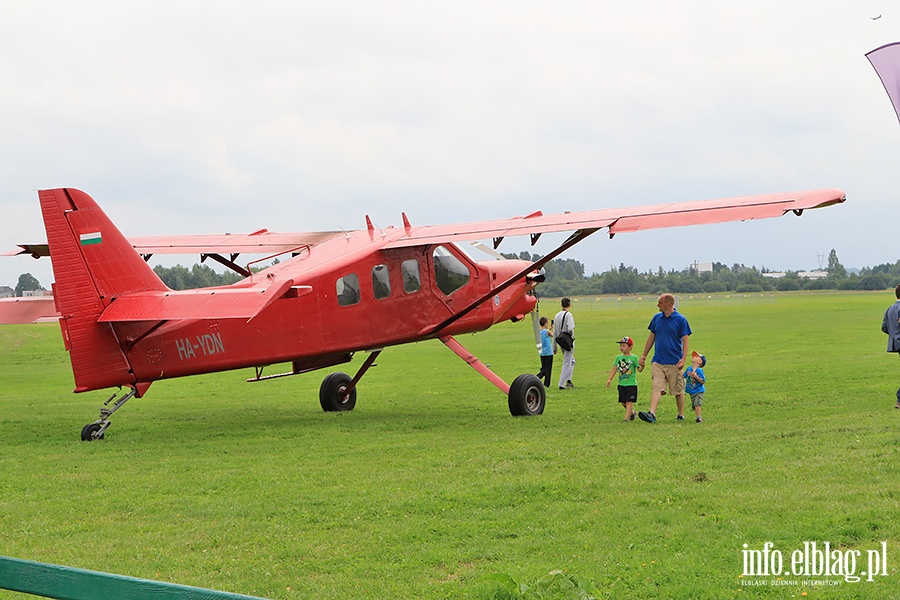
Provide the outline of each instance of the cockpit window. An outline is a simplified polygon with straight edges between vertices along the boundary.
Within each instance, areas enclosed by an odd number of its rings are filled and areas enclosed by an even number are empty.
[[[421,281],[418,262],[416,259],[410,259],[402,262],[401,267],[401,271],[404,288],[405,293],[413,293],[418,291],[421,287]]]
[[[467,284],[470,278],[470,274],[467,266],[442,246],[438,246],[433,253],[433,258],[435,274],[435,281],[438,287],[444,294],[449,295]]]
[[[360,289],[358,276],[355,274],[348,274],[338,279],[336,283],[336,289],[338,300],[340,306],[347,306],[357,304],[360,300]]]
[[[374,267],[372,271],[372,276],[373,290],[375,299],[383,299],[390,296],[390,287],[389,272],[386,265],[381,264]]]

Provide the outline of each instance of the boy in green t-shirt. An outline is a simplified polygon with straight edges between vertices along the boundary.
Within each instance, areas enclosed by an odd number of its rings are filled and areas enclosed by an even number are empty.
[[[633,421],[636,415],[633,406],[638,396],[636,373],[643,370],[638,358],[631,354],[633,346],[633,339],[627,336],[618,341],[620,353],[616,358],[606,384],[608,389],[614,376],[619,373],[618,390],[619,401],[625,408],[626,412],[624,422]]]

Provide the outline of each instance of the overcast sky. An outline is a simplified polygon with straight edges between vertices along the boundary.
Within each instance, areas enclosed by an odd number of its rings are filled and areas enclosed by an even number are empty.
[[[0,0],[0,251],[12,250],[17,242],[45,241],[36,189],[78,187],[93,196],[127,235],[352,229],[364,227],[366,213],[380,226],[397,225],[404,210],[414,224],[439,224],[521,215],[830,187],[844,188],[849,199],[844,205],[771,220],[608,236],[601,232],[565,254],[597,272],[622,263],[645,269],[682,269],[695,260],[799,270],[816,268],[832,247],[848,268],[897,261],[900,126],[881,83],[863,54],[900,38],[900,9],[888,2],[816,0],[733,2],[601,1],[307,2],[302,1],[196,2],[190,0],[139,2]],[[14,286],[20,273],[30,271],[48,288],[52,278],[49,260],[0,257],[0,284]],[[554,248],[546,235],[534,250],[543,254]],[[500,250],[525,250],[523,242],[502,244]]]

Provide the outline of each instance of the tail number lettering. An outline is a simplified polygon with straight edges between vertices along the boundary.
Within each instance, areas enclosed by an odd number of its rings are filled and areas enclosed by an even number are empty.
[[[177,339],[175,342],[180,360],[185,360],[194,358],[199,355],[208,356],[224,353],[225,349],[220,333],[198,335],[192,340],[189,338]]]

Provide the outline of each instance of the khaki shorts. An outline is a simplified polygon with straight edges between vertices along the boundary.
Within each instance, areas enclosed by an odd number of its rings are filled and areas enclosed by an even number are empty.
[[[651,364],[652,388],[652,392],[665,392],[667,389],[669,394],[677,396],[684,393],[685,387],[685,381],[681,370],[674,365],[662,365],[655,362]]]

